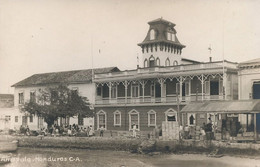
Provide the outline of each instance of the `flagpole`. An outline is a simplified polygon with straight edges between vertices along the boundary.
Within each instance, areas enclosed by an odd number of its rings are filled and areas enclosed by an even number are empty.
[[[224,17],[223,15],[222,26],[222,65],[223,79],[223,88],[222,92],[224,100],[226,99],[225,86],[226,82],[225,84],[226,81],[225,79],[225,75],[224,62],[225,62],[224,57]]]
[[[91,36],[91,59],[92,63],[91,61],[92,65],[91,63],[92,67],[92,81],[93,83],[94,76],[94,72],[93,59],[93,36]]]

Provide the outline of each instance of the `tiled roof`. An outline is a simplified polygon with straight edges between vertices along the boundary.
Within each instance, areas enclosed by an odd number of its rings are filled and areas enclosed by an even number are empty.
[[[256,58],[258,59],[254,59],[246,61],[239,63],[240,68],[242,66],[246,66],[259,65],[260,63],[260,58]]]
[[[60,72],[56,72],[39,74],[35,74],[13,85],[11,86],[13,87],[24,86],[28,86],[41,85],[48,84],[67,83],[74,83],[91,82],[92,78],[92,69],[87,69],[83,70],[69,71]],[[95,74],[100,73],[106,73],[110,72],[121,71],[116,67],[109,67],[105,68],[98,68],[94,69],[94,72]]]

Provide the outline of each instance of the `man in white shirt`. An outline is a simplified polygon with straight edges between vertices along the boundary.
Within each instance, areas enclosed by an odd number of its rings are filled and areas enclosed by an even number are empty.
[[[136,138],[136,130],[137,128],[135,124],[133,124],[133,137]]]

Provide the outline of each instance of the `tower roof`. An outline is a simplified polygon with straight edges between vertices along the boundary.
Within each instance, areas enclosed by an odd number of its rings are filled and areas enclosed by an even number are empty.
[[[141,46],[149,44],[161,43],[165,43],[182,48],[183,48],[186,46],[181,44],[176,35],[177,33],[177,32],[174,27],[175,27],[175,24],[169,21],[165,20],[161,18],[158,18],[147,23],[150,25],[150,26],[146,36],[142,43],[137,44],[140,46]],[[171,39],[167,38],[168,33],[172,34],[173,36]],[[151,38],[151,31],[154,31],[154,38]]]
[[[170,25],[172,25],[174,28],[175,24],[169,21],[162,19],[164,18],[159,18],[154,20],[153,20],[147,23],[149,24],[149,25],[158,23],[162,23]]]

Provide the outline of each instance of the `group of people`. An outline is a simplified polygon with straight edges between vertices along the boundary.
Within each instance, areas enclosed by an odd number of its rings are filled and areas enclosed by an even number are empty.
[[[92,136],[94,135],[94,131],[92,126],[82,127],[81,125],[81,127],[75,124],[71,125],[60,126],[55,124],[53,125],[49,128],[49,134],[52,134],[54,136],[60,135],[77,136],[88,136],[86,137]]]
[[[28,136],[30,135],[30,130],[28,125],[25,126],[21,125],[19,131],[20,129],[20,133],[21,133]]]
[[[43,128],[39,131],[34,131],[30,130],[28,125],[20,127],[20,133],[26,135],[41,135],[45,136],[48,134],[49,134],[55,137],[58,136],[67,136],[65,135],[72,136],[88,136],[86,137],[94,136],[95,134],[92,126],[82,127],[84,126],[79,126],[75,124],[71,125],[67,125],[61,126],[55,124],[48,128]]]

